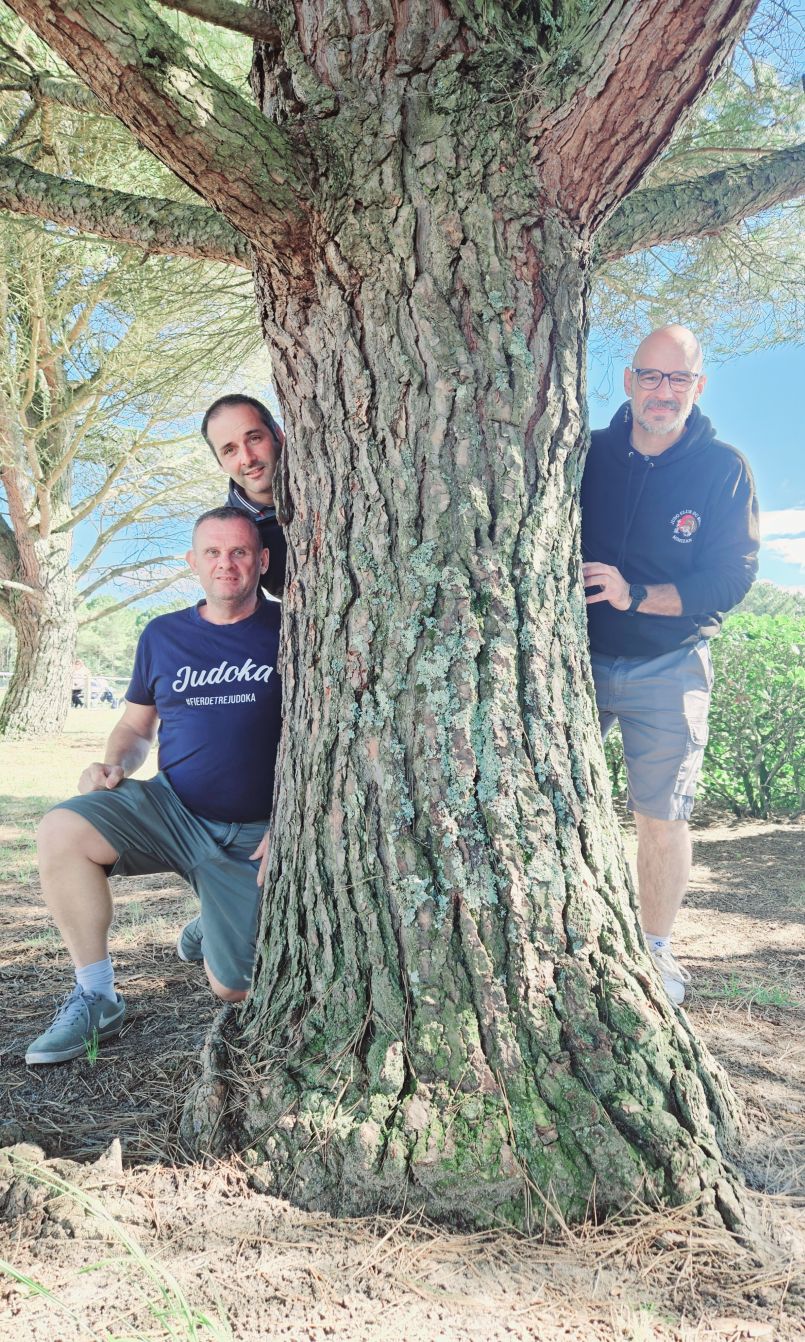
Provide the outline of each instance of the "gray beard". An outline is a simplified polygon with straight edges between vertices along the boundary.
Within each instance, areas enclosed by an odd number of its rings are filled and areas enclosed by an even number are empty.
[[[636,413],[633,400],[631,404],[633,420],[650,436],[664,437],[677,432],[683,429],[688,415],[682,412],[672,421],[664,426],[660,426],[653,422],[641,417]]]

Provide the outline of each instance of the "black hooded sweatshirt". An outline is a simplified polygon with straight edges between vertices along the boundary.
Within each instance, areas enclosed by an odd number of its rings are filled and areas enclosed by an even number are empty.
[[[269,594],[281,600],[284,592],[287,554],[287,544],[283,530],[276,518],[276,512],[273,506],[260,507],[249,500],[232,480],[230,485],[227,503],[250,517],[256,524],[260,533],[262,545],[269,550],[269,564],[266,572],[261,579],[261,587]]]
[[[591,651],[614,657],[651,658],[719,633],[723,614],[743,598],[756,576],[759,538],[758,509],[750,467],[738,451],[717,439],[709,419],[694,405],[681,438],[658,456],[646,457],[631,446],[632,411],[627,403],[616,413],[607,429],[593,432],[581,489],[583,559],[615,565],[629,584],[675,584],[682,602],[682,615],[664,616],[618,611],[605,601],[587,607]]]

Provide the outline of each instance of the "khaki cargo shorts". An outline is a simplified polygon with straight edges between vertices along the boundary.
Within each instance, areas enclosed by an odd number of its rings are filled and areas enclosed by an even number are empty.
[[[628,809],[659,820],[687,820],[691,813],[708,734],[708,714],[714,672],[707,640],[702,641],[651,659],[613,658],[594,653],[591,660],[601,729],[604,738],[617,718],[621,730],[628,783]]]

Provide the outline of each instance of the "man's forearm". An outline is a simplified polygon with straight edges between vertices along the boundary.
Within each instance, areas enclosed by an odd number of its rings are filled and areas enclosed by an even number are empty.
[[[127,778],[137,771],[145,761],[151,748],[153,738],[144,737],[120,722],[112,731],[107,741],[103,762],[108,765],[118,765]]]
[[[629,609],[632,598],[629,583],[615,566],[596,561],[587,561],[582,564],[583,582],[589,590],[586,600],[588,605],[606,602],[623,613]],[[646,585],[647,595],[638,608],[640,614],[668,616],[682,615],[682,599],[678,590],[673,583]]]
[[[640,605],[638,609],[640,614],[671,616],[677,616],[682,614],[682,602],[678,590],[673,583],[647,585],[647,597]]]

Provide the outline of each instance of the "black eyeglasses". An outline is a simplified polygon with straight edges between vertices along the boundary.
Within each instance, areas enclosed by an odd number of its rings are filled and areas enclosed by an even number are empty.
[[[657,369],[632,368],[630,371],[635,374],[639,385],[642,389],[649,390],[656,389],[661,386],[663,380],[667,378],[671,389],[678,391],[686,391],[701,375],[700,373],[677,371],[665,373]]]

